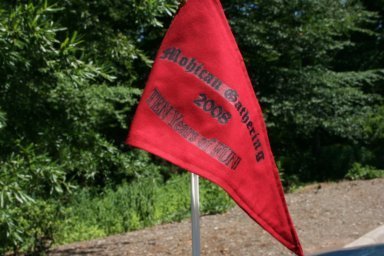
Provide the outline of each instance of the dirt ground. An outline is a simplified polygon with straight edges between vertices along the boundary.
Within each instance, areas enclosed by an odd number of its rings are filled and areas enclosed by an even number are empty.
[[[300,239],[306,254],[342,247],[380,225],[384,225],[384,179],[378,179],[367,181],[354,181],[335,183],[324,183],[307,186],[293,193],[286,195],[287,202]],[[56,256],[61,255],[65,256],[74,255],[153,255],[160,256],[171,255],[180,256],[191,255],[191,233],[190,220],[179,223],[161,225],[143,230],[109,237],[102,239],[71,244],[53,249],[49,255]],[[277,256],[292,255],[287,249],[265,232],[240,209],[236,207],[223,215],[205,216],[201,217],[201,239],[202,255],[207,256],[223,255],[228,256],[244,256],[248,255],[267,256]]]

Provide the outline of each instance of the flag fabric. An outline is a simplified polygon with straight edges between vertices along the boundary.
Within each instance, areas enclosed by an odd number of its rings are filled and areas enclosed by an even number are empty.
[[[141,148],[165,159],[191,172],[199,175],[221,186],[248,215],[285,246],[298,255],[304,255],[287,207],[277,168],[271,150],[263,117],[240,52],[230,28],[219,0],[188,0],[175,17],[161,45],[137,110],[126,143]]]

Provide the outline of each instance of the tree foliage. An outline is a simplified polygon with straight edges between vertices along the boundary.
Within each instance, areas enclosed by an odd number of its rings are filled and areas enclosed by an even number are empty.
[[[122,131],[126,132],[128,125],[127,116],[131,115],[141,91],[132,84],[138,77],[135,65],[137,58],[142,67],[149,63],[148,59],[135,43],[139,32],[153,26],[159,26],[158,15],[170,14],[176,6],[171,3],[153,1],[139,2],[120,8],[124,4],[117,1],[104,2],[108,6],[99,6],[96,2],[80,1],[65,1],[61,3],[49,3],[45,1],[3,1],[0,6],[0,167],[0,181],[1,250],[6,250],[10,248],[36,251],[43,239],[53,240],[52,228],[47,228],[60,212],[58,200],[65,201],[69,190],[63,188],[73,185],[103,187],[109,185],[114,185],[145,175],[158,175],[155,167],[137,153],[126,153],[122,145]],[[57,214],[47,214],[50,218],[44,223],[37,223],[38,216],[54,210]],[[124,23],[127,29],[119,31],[117,21]],[[132,7],[136,12],[127,11]],[[108,8],[107,16],[103,13]],[[130,19],[134,24],[127,23]],[[80,19],[73,19],[79,15]]]
[[[286,172],[309,180],[318,179],[341,178],[355,161],[363,161],[363,147],[372,141],[367,129],[370,118],[379,115],[379,110],[383,103],[382,93],[377,89],[383,82],[383,66],[372,63],[352,66],[351,63],[360,63],[361,37],[379,40],[380,36],[372,29],[379,17],[378,13],[367,10],[360,1],[316,1],[306,0],[284,1],[280,0],[266,1],[260,0],[255,2],[247,1],[230,1],[227,5],[228,15],[233,17],[231,23],[241,48],[244,53],[248,68],[263,107],[274,151]],[[366,47],[363,54],[374,56],[370,48]]]

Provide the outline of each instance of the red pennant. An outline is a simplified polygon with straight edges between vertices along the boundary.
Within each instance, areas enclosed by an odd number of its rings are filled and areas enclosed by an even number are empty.
[[[225,16],[219,0],[189,0],[176,16],[164,39],[158,54],[132,124],[127,143],[155,154],[189,171],[197,174],[221,186],[249,216],[289,249],[298,255],[304,255],[287,208],[277,168],[271,151],[261,110],[255,95],[242,58]]]

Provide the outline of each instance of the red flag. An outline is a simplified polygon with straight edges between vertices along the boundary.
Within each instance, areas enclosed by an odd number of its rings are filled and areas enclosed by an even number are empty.
[[[155,154],[189,171],[197,174],[221,186],[249,216],[289,249],[298,255],[303,255],[302,249],[287,208],[277,168],[271,151],[261,110],[255,95],[242,58],[225,16],[219,0],[190,0],[180,9],[166,35],[159,51],[132,124],[127,143]]]

